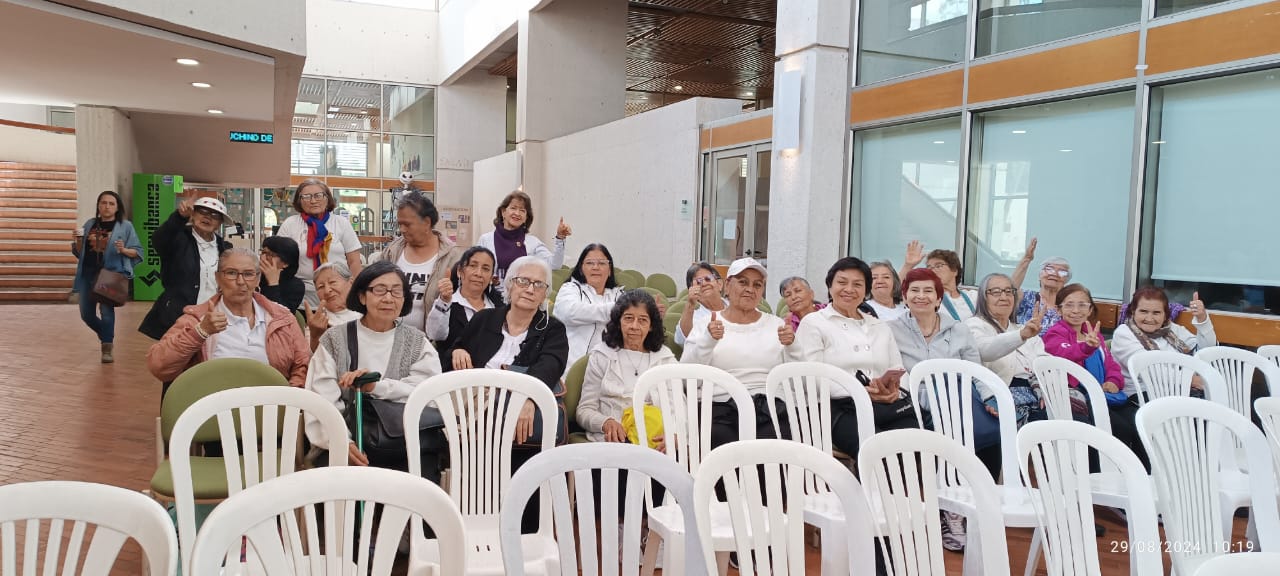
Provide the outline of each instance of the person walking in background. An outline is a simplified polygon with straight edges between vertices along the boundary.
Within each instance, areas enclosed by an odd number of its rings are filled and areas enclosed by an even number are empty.
[[[98,197],[96,215],[85,222],[84,227],[75,231],[72,252],[79,258],[73,288],[79,295],[79,306],[82,320],[99,337],[102,363],[114,363],[113,351],[115,314],[115,307],[104,303],[99,303],[94,293],[94,282],[102,270],[111,270],[132,279],[133,267],[142,261],[142,249],[140,241],[132,224],[123,218],[124,205],[120,196],[113,191],[104,191]]]
[[[332,261],[345,261],[353,275],[358,275],[362,265],[360,257],[361,243],[348,219],[334,212],[338,205],[329,187],[323,181],[312,178],[304,181],[298,186],[293,197],[292,206],[298,213],[288,217],[280,226],[277,235],[293,239],[300,248],[298,276],[305,286],[305,300],[313,306],[319,303],[313,280],[314,271],[323,265]]]
[[[215,197],[183,200],[169,218],[152,233],[151,245],[160,258],[162,291],[139,327],[139,331],[156,340],[160,340],[181,316],[186,307],[209,300],[217,291],[218,285],[216,274],[220,255],[232,246],[218,233],[228,217],[224,204]]]

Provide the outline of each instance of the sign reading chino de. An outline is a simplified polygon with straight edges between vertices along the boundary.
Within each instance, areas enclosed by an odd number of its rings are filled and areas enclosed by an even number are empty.
[[[244,142],[272,144],[275,136],[271,133],[244,132],[238,131],[230,131],[229,142]]]

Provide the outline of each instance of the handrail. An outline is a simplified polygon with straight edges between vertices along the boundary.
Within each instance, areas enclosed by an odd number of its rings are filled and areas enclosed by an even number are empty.
[[[75,134],[75,129],[41,124],[30,123],[0,119],[0,125],[5,125],[20,128],[40,130],[62,134]]]

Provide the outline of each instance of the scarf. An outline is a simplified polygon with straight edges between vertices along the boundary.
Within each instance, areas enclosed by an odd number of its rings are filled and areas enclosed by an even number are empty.
[[[304,213],[302,217],[307,226],[306,249],[306,255],[312,262],[313,270],[327,262],[329,249],[332,237],[326,227],[330,214],[326,212],[323,217],[317,218]]]
[[[959,321],[960,317],[951,301],[951,298],[944,291],[942,298],[943,305],[954,320]],[[963,290],[958,291],[969,310],[972,315],[975,311],[975,307],[971,300]]]
[[[508,230],[500,224],[494,230],[494,242],[496,261],[497,266],[495,272],[501,278],[505,278],[505,271],[514,260],[527,254],[525,242],[526,231],[521,227],[514,230]]]
[[[1126,322],[1126,324],[1146,350],[1159,350],[1157,342],[1153,338],[1163,339],[1175,350],[1183,354],[1190,354],[1194,351],[1174,334],[1171,328],[1171,323],[1167,322],[1159,329],[1149,334],[1141,330],[1133,319],[1129,318]]]

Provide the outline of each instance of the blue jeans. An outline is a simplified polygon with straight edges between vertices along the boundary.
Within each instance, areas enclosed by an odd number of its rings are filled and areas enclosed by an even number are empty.
[[[101,343],[114,343],[115,307],[99,304],[91,291],[80,290],[79,306],[81,317],[85,324],[97,334]]]

